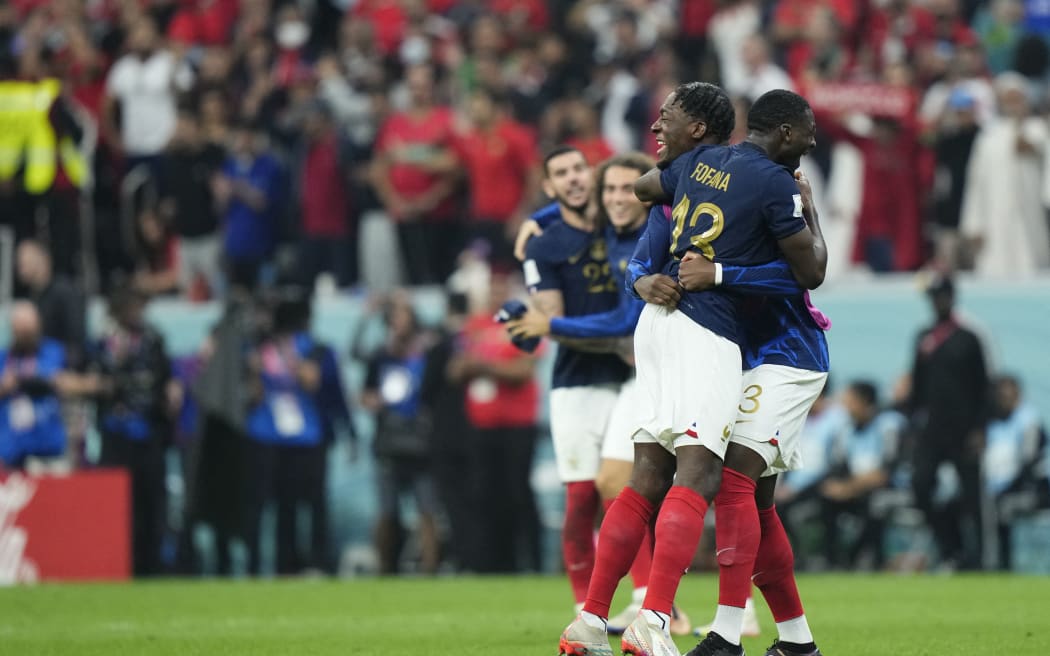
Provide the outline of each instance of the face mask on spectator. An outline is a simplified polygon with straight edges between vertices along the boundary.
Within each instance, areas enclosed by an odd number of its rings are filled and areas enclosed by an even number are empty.
[[[430,47],[428,42],[424,37],[417,35],[412,35],[405,39],[400,48],[399,53],[402,63],[406,65],[412,65],[424,63],[430,60]]]
[[[309,28],[303,21],[289,21],[281,24],[278,28],[276,34],[276,38],[279,45],[284,49],[293,50],[297,49],[308,41],[310,34]]]

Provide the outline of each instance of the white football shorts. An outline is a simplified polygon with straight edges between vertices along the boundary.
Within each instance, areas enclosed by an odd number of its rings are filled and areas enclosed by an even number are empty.
[[[632,437],[638,426],[639,408],[639,387],[636,378],[632,377],[621,386],[616,402],[611,414],[601,450],[601,459],[634,462],[634,449]]]
[[[594,480],[598,472],[603,444],[611,416],[619,395],[620,384],[569,387],[552,389],[549,396],[551,433],[559,476],[564,483]]]
[[[703,445],[722,458],[731,436],[739,405],[742,375],[740,349],[736,344],[698,324],[683,313],[648,303],[643,310],[635,334],[635,354],[639,400],[639,423],[633,441],[640,443],[658,443],[672,453],[680,446]]]
[[[785,366],[764,364],[743,373],[743,388],[731,441],[744,445],[761,455],[767,464],[765,477],[803,467],[800,442],[806,417],[825,384],[828,374]]]

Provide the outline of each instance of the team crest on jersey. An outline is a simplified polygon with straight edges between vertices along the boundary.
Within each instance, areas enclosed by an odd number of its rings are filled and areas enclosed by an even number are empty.
[[[602,239],[598,239],[591,243],[590,252],[590,257],[596,261],[601,261],[607,259],[607,247],[605,241]]]

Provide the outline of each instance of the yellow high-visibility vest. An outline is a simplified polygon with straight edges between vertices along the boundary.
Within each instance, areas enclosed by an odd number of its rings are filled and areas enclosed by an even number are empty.
[[[38,82],[16,81],[0,81],[0,180],[10,180],[24,163],[24,189],[33,194],[41,194],[52,187],[56,173],[56,160],[61,159],[63,170],[74,186],[82,187],[87,175],[87,164],[71,139],[67,135],[58,140],[49,118],[50,108],[61,92],[61,82],[53,78],[46,78]]]

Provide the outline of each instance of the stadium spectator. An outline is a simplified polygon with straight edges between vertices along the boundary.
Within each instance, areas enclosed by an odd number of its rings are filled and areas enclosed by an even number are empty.
[[[410,284],[441,283],[447,278],[460,247],[460,227],[455,220],[456,208],[452,197],[455,162],[451,150],[453,133],[451,109],[437,103],[434,70],[430,65],[418,64],[406,69],[405,82],[409,97],[407,109],[392,114],[383,124],[376,140],[371,180],[377,194],[391,220],[397,225],[403,260]]]
[[[25,286],[29,299],[38,311],[43,335],[62,344],[65,352],[65,361],[74,368],[82,364],[86,340],[86,317],[84,296],[71,281],[52,272],[51,256],[37,241],[27,240],[20,243],[16,253],[16,268],[19,281]]]
[[[311,290],[318,275],[324,272],[333,275],[340,287],[347,287],[357,279],[357,265],[354,221],[351,212],[349,192],[349,168],[344,160],[345,149],[333,121],[331,110],[321,102],[315,101],[309,105],[304,116],[302,140],[299,146],[299,165],[294,168],[300,172],[296,181],[300,236],[299,253],[300,281]]]
[[[490,260],[505,265],[513,264],[512,240],[527,211],[533,204],[539,185],[538,159],[534,137],[525,127],[505,116],[501,99],[485,87],[479,87],[471,93],[468,103],[469,127],[455,139],[455,152],[463,166],[470,190],[470,218],[465,228],[471,239],[485,239],[490,245]]]
[[[1017,73],[1003,73],[994,81],[999,101],[999,116],[983,125],[974,144],[968,166],[960,229],[975,254],[975,268],[982,277],[1005,279],[1030,276],[1050,266],[1050,235],[1042,200],[1037,192],[1043,180],[1044,154],[1047,142],[1047,125],[1044,119],[1032,115],[1026,80]]]
[[[876,386],[868,381],[854,381],[844,391],[842,403],[850,419],[837,437],[827,477],[819,486],[823,506],[825,554],[829,565],[834,568],[856,569],[862,554],[869,551],[875,570],[881,569],[884,563],[883,541],[884,519],[874,510],[872,502],[876,492],[892,483],[900,452],[900,438],[905,419],[894,411],[881,411]],[[861,527],[845,554],[844,538],[845,528],[841,521],[844,515],[853,517]]]
[[[131,283],[137,290],[147,296],[153,296],[171,293],[178,289],[178,279],[176,253],[177,241],[154,207],[145,207],[139,213],[136,219],[136,261]]]
[[[984,429],[989,408],[988,401],[989,377],[984,349],[978,336],[963,324],[954,311],[955,287],[951,277],[937,276],[927,286],[926,292],[935,315],[935,323],[920,333],[916,339],[911,377],[910,395],[905,405],[915,437],[912,482],[916,504],[932,529],[942,563],[967,569],[979,567],[981,563],[981,501],[980,462],[985,440]],[[939,466],[950,461],[958,475],[961,497],[959,503],[946,508],[934,506],[934,494]]]
[[[933,204],[934,254],[936,264],[948,270],[955,270],[966,265],[972,265],[971,254],[959,236],[959,225],[966,182],[966,173],[978,132],[974,99],[965,89],[957,89],[949,99],[947,108],[938,121],[933,146],[935,161],[934,185],[931,194]]]
[[[425,413],[421,412],[420,392],[425,365],[423,332],[408,298],[402,294],[395,294],[383,306],[383,321],[386,332],[385,343],[367,359],[365,379],[360,401],[364,408],[376,416],[374,452],[378,469],[378,497],[379,513],[375,533],[375,541],[380,560],[380,573],[391,574],[400,571],[404,529],[401,520],[400,502],[402,494],[411,493],[416,504],[417,516],[416,535],[420,550],[420,572],[434,574],[439,564],[439,538],[436,517],[438,499],[429,459],[432,453],[431,434]],[[354,341],[356,346],[364,332],[359,332]]]
[[[224,231],[224,256],[230,283],[251,290],[258,285],[262,268],[269,260],[276,246],[277,229],[276,220],[282,189],[283,173],[277,160],[269,150],[265,138],[257,126],[241,123],[231,128],[231,149],[219,175],[213,180],[213,191],[223,216]]]
[[[16,469],[25,466],[27,458],[53,458],[62,454],[66,444],[66,434],[61,415],[56,376],[65,368],[64,349],[60,342],[44,337],[40,315],[34,305],[24,300],[13,304],[10,310],[11,341],[7,348],[0,350],[0,466]]]
[[[174,133],[176,118],[176,89],[186,89],[189,85],[187,70],[173,53],[162,46],[155,24],[151,18],[142,15],[130,28],[127,39],[127,53],[115,62],[108,75],[102,109],[102,128],[110,147],[127,157],[128,170],[144,162],[152,167]],[[120,120],[118,126],[116,118],[118,103]]]
[[[998,568],[1009,572],[1012,562],[1012,523],[1019,517],[1047,503],[1050,490],[1046,468],[1047,434],[1036,409],[1023,398],[1020,381],[1013,376],[1002,376],[995,381],[992,417],[987,429],[987,442],[982,461],[985,489],[994,509],[998,543]]]
[[[530,478],[536,445],[540,397],[536,373],[537,355],[521,351],[513,345],[504,327],[492,320],[502,305],[521,291],[520,281],[505,273],[494,273],[491,278],[488,303],[474,312],[463,327],[463,350],[449,362],[449,376],[453,382],[466,384],[466,415],[472,435],[471,468],[474,474],[475,511],[482,530],[478,536],[479,571],[491,573],[541,571],[539,516]]]
[[[463,327],[469,313],[468,295],[450,290],[447,296],[444,323],[436,341],[426,352],[424,373],[420,393],[420,400],[427,414],[434,447],[432,462],[433,473],[449,528],[444,561],[450,563],[455,571],[479,572],[482,558],[481,524],[477,512],[478,489],[473,461],[477,445],[473,435],[467,431],[466,402],[467,381],[449,376],[450,363],[459,356],[464,346]]]
[[[159,213],[177,238],[176,250],[178,285],[184,295],[190,295],[196,281],[201,280],[207,287],[209,297],[217,297],[223,293],[224,285],[221,270],[221,245],[217,209],[212,190],[213,180],[225,158],[225,152],[221,147],[206,140],[202,125],[196,114],[180,109],[172,139],[160,160],[158,185]],[[216,129],[213,123],[209,129]]]

